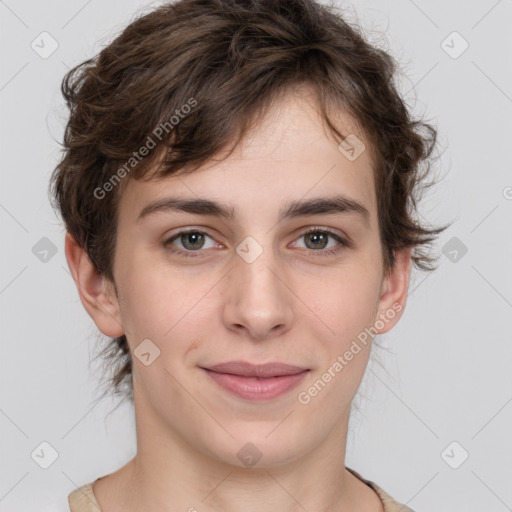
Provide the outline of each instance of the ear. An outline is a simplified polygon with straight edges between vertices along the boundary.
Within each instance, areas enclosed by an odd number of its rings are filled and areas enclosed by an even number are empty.
[[[375,325],[378,335],[387,332],[397,323],[403,312],[406,302],[411,266],[411,247],[395,252],[395,263],[388,275],[383,278],[377,316],[375,318]]]
[[[65,254],[71,273],[76,285],[82,304],[101,332],[110,337],[117,337],[125,334],[120,317],[118,300],[114,292],[114,285],[104,277],[100,275],[84,249],[79,245],[71,234],[67,231],[65,239]]]

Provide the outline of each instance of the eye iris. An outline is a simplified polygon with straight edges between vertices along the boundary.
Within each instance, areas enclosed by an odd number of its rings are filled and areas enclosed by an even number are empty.
[[[200,233],[196,232],[192,232],[181,235],[181,241],[184,247],[191,250],[196,249],[200,249],[204,241],[204,235]],[[187,242],[191,239],[193,239],[192,246]]]
[[[313,248],[325,248],[327,241],[328,236],[327,234],[314,232],[315,233],[309,233],[305,235],[306,242],[306,246],[311,239],[318,241],[323,242],[325,243],[320,247],[319,245],[314,245]]]

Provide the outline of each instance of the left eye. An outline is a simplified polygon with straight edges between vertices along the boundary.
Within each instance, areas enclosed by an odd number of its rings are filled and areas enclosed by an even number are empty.
[[[342,244],[344,242],[340,237],[329,231],[313,230],[305,233],[300,236],[299,239],[305,238],[307,246],[308,243],[312,245],[314,251],[320,249],[320,250],[327,249],[328,241],[330,239]],[[306,250],[307,249],[311,249],[311,247],[306,246]],[[336,244],[333,245],[336,247]],[[332,248],[333,246],[329,247]]]

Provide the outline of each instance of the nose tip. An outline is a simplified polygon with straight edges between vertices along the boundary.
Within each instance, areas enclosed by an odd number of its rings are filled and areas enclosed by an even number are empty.
[[[285,330],[284,323],[273,325],[269,328],[267,326],[273,321],[271,320],[260,319],[259,321],[253,319],[250,323],[248,320],[245,324],[237,324],[234,326],[235,330],[240,331],[249,330],[251,333],[251,338],[256,341],[263,341],[268,338],[275,335],[279,334],[279,331]]]

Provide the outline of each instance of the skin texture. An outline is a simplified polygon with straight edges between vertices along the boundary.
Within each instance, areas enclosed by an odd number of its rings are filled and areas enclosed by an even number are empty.
[[[93,489],[101,508],[110,512],[188,510],[193,506],[199,511],[324,510],[383,511],[378,495],[343,468],[350,406],[364,374],[372,346],[369,342],[307,405],[297,401],[298,392],[308,389],[351,345],[357,335],[374,324],[382,314],[398,303],[403,307],[379,331],[386,332],[396,324],[405,305],[410,268],[410,249],[399,252],[392,273],[384,275],[369,144],[348,115],[340,112],[337,118],[345,133],[355,133],[368,149],[352,162],[343,155],[316,112],[312,98],[305,90],[291,92],[270,110],[264,121],[248,134],[226,161],[212,161],[193,173],[149,182],[128,181],[120,202],[114,272],[117,291],[96,272],[85,252],[67,234],[66,256],[82,302],[99,329],[107,336],[126,335],[132,352],[146,338],[160,349],[160,356],[147,366],[134,356],[134,391],[138,454],[122,468],[96,482]],[[255,403],[227,393],[198,367],[234,360],[262,363],[276,361],[302,366],[311,370],[297,387],[275,399]],[[358,213],[320,214],[278,221],[278,213],[284,202],[331,196],[340,193],[362,204],[369,212],[368,225]],[[150,202],[168,196],[184,198],[205,198],[233,205],[236,221],[182,212],[158,212],[137,223],[139,212]],[[353,242],[346,248],[330,236],[326,245],[303,235],[312,227],[331,230]],[[235,249],[250,235],[264,251],[250,264]],[[236,455],[249,441],[263,454],[254,467],[246,467]],[[203,244],[178,238],[164,247],[164,241],[190,226],[206,234]],[[192,258],[170,253],[172,248],[193,253]],[[327,249],[340,247],[336,254],[322,255]]]

